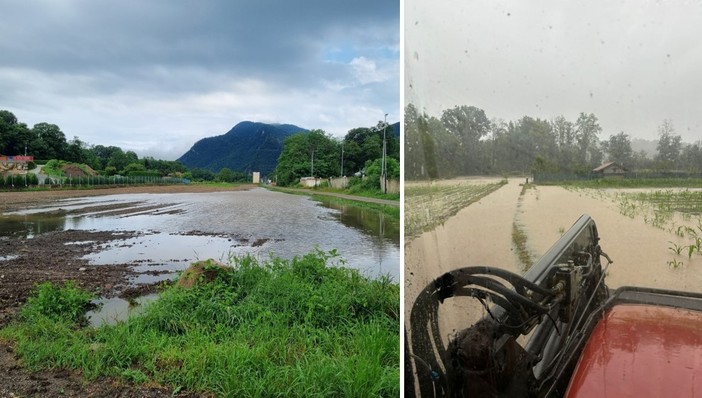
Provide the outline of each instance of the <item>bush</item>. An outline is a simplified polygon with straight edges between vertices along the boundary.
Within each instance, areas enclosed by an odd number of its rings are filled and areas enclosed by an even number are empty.
[[[36,174],[32,173],[28,173],[27,176],[27,184],[31,186],[35,186],[39,184],[38,178]]]
[[[20,314],[21,319],[25,321],[32,321],[41,316],[46,317],[56,322],[65,321],[72,323],[84,324],[86,321],[85,316],[85,312],[94,296],[76,287],[72,281],[66,281],[63,286],[58,286],[48,282],[43,283],[38,285],[32,297],[28,299]]]

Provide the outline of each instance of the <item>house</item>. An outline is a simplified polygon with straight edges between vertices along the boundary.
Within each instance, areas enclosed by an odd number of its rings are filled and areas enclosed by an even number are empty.
[[[607,162],[603,164],[592,170],[593,173],[602,177],[621,177],[629,171],[629,170],[624,167],[620,164],[616,162],[610,161],[612,162]]]

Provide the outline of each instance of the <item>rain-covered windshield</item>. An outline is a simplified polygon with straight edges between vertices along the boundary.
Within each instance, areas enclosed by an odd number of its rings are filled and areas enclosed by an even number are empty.
[[[482,2],[406,0],[405,5],[404,51],[405,313],[407,324],[417,295],[433,279],[456,268],[479,265],[496,266],[522,275],[585,213],[597,223],[601,246],[614,262],[607,270],[605,282],[610,289],[628,285],[702,292],[702,178],[702,115],[692,109],[702,102],[702,79],[699,74],[702,50],[697,33],[702,2],[545,2],[536,3],[515,1]],[[444,304],[440,309],[441,336],[445,341],[486,314],[484,306],[469,300]]]

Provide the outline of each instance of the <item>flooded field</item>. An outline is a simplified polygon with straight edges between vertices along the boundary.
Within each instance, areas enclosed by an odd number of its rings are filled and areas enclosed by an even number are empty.
[[[0,304],[6,309],[0,312],[0,322],[8,316],[6,310],[21,303],[37,281],[77,279],[91,288],[99,288],[101,296],[102,313],[91,314],[96,322],[115,320],[118,314],[126,315],[140,301],[135,298],[154,291],[157,283],[172,279],[192,262],[211,258],[226,263],[232,256],[251,255],[264,259],[273,255],[287,259],[306,254],[316,249],[327,251],[335,250],[339,256],[338,264],[359,269],[363,275],[374,278],[384,274],[399,282],[399,223],[377,212],[349,205],[322,204],[302,195],[293,195],[256,188],[249,190],[202,193],[126,194],[64,199],[0,215]]]
[[[702,255],[694,253],[688,258],[689,246],[697,244],[688,228],[695,230],[700,223],[699,214],[672,212],[667,222],[653,223],[656,208],[643,209],[635,213],[622,212],[621,206],[623,190],[566,189],[555,186],[538,186],[523,190],[521,184],[524,180],[511,179],[508,184],[462,210],[443,224],[405,243],[405,314],[408,318],[411,306],[420,290],[436,277],[452,269],[474,265],[495,266],[519,273],[525,272],[513,241],[513,232],[516,227],[526,236],[525,249],[532,259],[539,259],[582,214],[589,214],[596,221],[601,240],[601,246],[614,262],[609,268],[606,284],[611,288],[627,285],[652,287],[688,291],[702,291]],[[441,329],[445,337],[469,325],[484,314],[482,307],[462,303],[448,302],[441,311]],[[643,190],[650,193],[656,189]],[[643,191],[639,189],[630,193]]]
[[[138,236],[101,245],[100,250],[85,257],[93,264],[100,265],[127,263],[138,265],[137,270],[177,271],[183,269],[190,261],[211,258],[225,262],[230,256],[246,254],[265,256],[272,254],[285,258],[302,255],[318,247],[324,251],[336,249],[349,264],[372,278],[385,273],[399,279],[399,226],[374,212],[347,206],[334,208],[324,207],[304,196],[283,194],[262,189],[248,191],[196,194],[146,194],[112,195],[98,197],[63,200],[49,207],[39,207],[3,215],[0,227],[0,237],[32,237],[45,232],[71,230],[100,231],[138,231]]]

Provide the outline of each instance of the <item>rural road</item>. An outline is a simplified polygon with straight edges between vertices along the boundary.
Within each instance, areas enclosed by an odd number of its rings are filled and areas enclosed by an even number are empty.
[[[399,200],[390,200],[374,198],[359,196],[330,192],[317,191],[313,191],[305,189],[283,188],[276,187],[275,189],[284,192],[290,192],[301,193],[311,195],[321,195],[332,196],[352,200],[373,203],[394,206],[399,206],[400,203]]]

